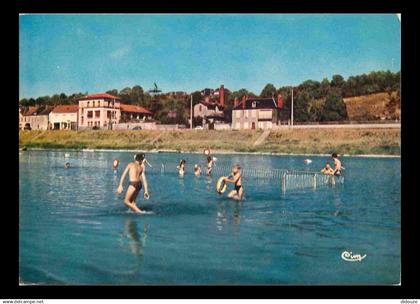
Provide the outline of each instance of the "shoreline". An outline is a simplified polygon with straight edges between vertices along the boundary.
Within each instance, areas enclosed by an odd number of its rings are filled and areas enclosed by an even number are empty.
[[[27,148],[27,151],[55,151],[62,152],[66,151],[77,152],[130,152],[135,153],[140,151],[147,153],[156,153],[154,154],[163,153],[186,154],[202,154],[202,152],[194,151],[182,151],[167,149],[154,150],[138,149],[85,149],[63,148],[37,148]],[[269,152],[243,152],[220,150],[211,150],[212,154],[227,155],[239,154],[242,155],[255,155],[278,156],[304,156],[327,157],[331,154],[317,154],[309,153],[305,154],[301,153],[291,153]],[[401,158],[401,155],[372,154],[341,154],[340,157],[347,157],[370,158]],[[26,151],[18,151],[20,152],[24,152]]]

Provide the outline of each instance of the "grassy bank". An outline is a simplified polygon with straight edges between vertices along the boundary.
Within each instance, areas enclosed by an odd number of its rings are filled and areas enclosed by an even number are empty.
[[[115,130],[111,131],[107,130],[65,131],[21,131],[19,135],[19,145],[30,148],[42,148],[103,149],[163,150],[167,149],[181,151],[200,151],[209,146],[212,150],[244,152],[263,152],[309,154],[326,154],[336,151],[340,154],[354,155],[358,154],[395,155],[400,155],[400,129],[286,129],[272,131],[267,139],[260,145],[254,147],[254,143],[263,131],[207,131],[203,130],[183,131],[151,131],[141,130],[137,131]]]

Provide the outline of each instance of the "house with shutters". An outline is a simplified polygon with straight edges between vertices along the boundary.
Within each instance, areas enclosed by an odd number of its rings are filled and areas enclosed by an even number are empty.
[[[95,128],[102,129],[112,129],[112,124],[118,123],[120,120],[121,112],[120,110],[121,106],[121,102],[119,98],[110,94],[104,93],[93,94],[87,95],[79,99],[78,119],[78,123],[79,129]]]
[[[237,98],[234,101],[234,106],[232,112],[232,130],[249,129],[271,129],[280,124],[279,116],[279,112],[283,106],[282,96],[280,95],[275,99],[274,97],[270,98],[247,98],[245,95],[240,102]]]

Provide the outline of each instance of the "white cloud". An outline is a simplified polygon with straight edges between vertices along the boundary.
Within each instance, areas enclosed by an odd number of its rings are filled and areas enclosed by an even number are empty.
[[[122,47],[115,50],[110,53],[110,57],[114,59],[119,59],[123,57],[129,53],[130,52],[130,48],[128,47]]]

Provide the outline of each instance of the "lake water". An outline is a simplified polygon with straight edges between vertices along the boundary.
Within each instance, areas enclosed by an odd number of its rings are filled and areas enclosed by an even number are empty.
[[[65,152],[49,151],[27,151],[19,154],[20,216],[20,279],[26,283],[49,284],[322,284],[396,284],[400,283],[401,199],[400,158],[361,158],[343,157],[345,183],[334,186],[281,192],[280,180],[244,177],[245,200],[241,203],[230,200],[215,193],[215,183],[218,177],[196,177],[191,173],[193,164],[198,163],[205,167],[205,156],[196,154],[148,153],[147,158],[153,167],[148,174],[151,199],[145,202],[139,194],[138,205],[154,214],[138,215],[128,212],[116,190],[123,167],[134,157],[132,152],[71,152],[65,160]],[[233,163],[240,163],[244,168],[320,170],[328,157],[309,157],[314,161],[309,165],[304,164],[305,157],[291,156],[217,155],[216,166],[229,168]],[[182,157],[187,161],[187,175],[181,179],[176,173],[176,165]],[[341,256],[344,251],[367,256],[361,261],[344,261]],[[121,160],[119,172],[115,173],[111,168],[114,157]],[[64,169],[66,160],[72,164],[72,168]],[[166,173],[158,173],[163,163]]]

